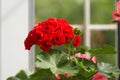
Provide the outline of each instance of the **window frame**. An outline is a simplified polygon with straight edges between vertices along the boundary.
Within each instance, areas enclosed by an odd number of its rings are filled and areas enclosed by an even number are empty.
[[[91,30],[116,30],[117,31],[116,34],[117,38],[116,36],[116,41],[115,44],[116,42],[117,52],[117,60],[116,58],[117,62],[117,65],[120,70],[120,23],[119,21],[117,25],[115,24],[103,24],[105,25],[101,24],[103,25],[99,24],[92,24],[91,26],[90,21],[90,10],[91,12],[90,7],[90,0],[85,0],[84,4],[86,5],[84,5],[85,11],[85,22],[84,20],[85,24],[85,26],[84,30],[85,28],[84,32],[85,36],[84,37],[85,41],[85,45],[89,47],[91,47],[90,41],[91,42],[90,38],[91,34]],[[120,80],[120,75],[118,79],[119,80]],[[116,0],[118,1],[120,0]]]

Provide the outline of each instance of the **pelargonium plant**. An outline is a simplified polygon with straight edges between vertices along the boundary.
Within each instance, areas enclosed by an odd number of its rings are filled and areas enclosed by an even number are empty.
[[[48,19],[37,24],[34,27],[28,34],[28,35],[25,40],[24,45],[25,43],[25,48],[26,50],[30,50],[33,45],[34,45],[38,46],[40,50],[39,53],[37,53],[35,62],[36,68],[34,73],[28,76],[26,74],[24,71],[20,71],[16,76],[10,77],[6,80],[107,80],[112,79],[118,76],[119,74],[119,69],[118,69],[110,64],[102,62],[98,62],[96,59],[98,54],[99,55],[110,54],[114,54],[116,53],[115,49],[111,46],[109,45],[105,45],[101,48],[93,49],[91,49],[85,46],[81,45],[81,34],[82,34],[81,30],[77,28],[73,28],[65,19],[52,18],[48,18]]]

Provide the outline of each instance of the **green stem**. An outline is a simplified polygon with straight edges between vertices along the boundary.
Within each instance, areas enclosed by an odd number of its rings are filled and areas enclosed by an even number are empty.
[[[72,43],[74,39],[74,35],[73,37],[69,44],[68,49],[68,56],[70,60],[71,51],[72,47]]]
[[[70,47],[68,47],[68,57],[70,60]]]

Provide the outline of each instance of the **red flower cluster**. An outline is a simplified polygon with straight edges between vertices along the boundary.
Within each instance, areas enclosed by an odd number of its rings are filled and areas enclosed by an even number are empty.
[[[120,21],[120,0],[116,3],[116,10],[113,12],[112,17],[116,20],[112,21],[115,22]]]
[[[25,48],[28,50],[30,50],[31,46],[34,44],[38,45],[43,51],[47,51],[50,50],[53,45],[59,45],[57,46],[68,43],[73,38],[74,34],[73,28],[69,25],[67,21],[63,19],[51,18],[50,18],[48,19],[47,20],[37,24],[37,25],[34,26],[34,27],[29,33],[24,43],[25,44]],[[78,46],[80,45],[80,36],[76,35],[74,39],[73,40],[73,45],[77,47]]]

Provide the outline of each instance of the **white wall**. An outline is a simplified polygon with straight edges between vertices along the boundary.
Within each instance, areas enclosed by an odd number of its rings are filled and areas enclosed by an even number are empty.
[[[24,46],[24,40],[27,34],[29,27],[28,28],[29,23],[28,18],[29,18],[28,13],[28,1],[30,0],[1,0],[1,24],[0,31],[1,29],[0,34],[0,80],[6,80],[6,77],[14,75],[20,70],[23,69],[28,69],[29,62],[28,62],[29,60],[28,55],[28,51],[25,51]]]

